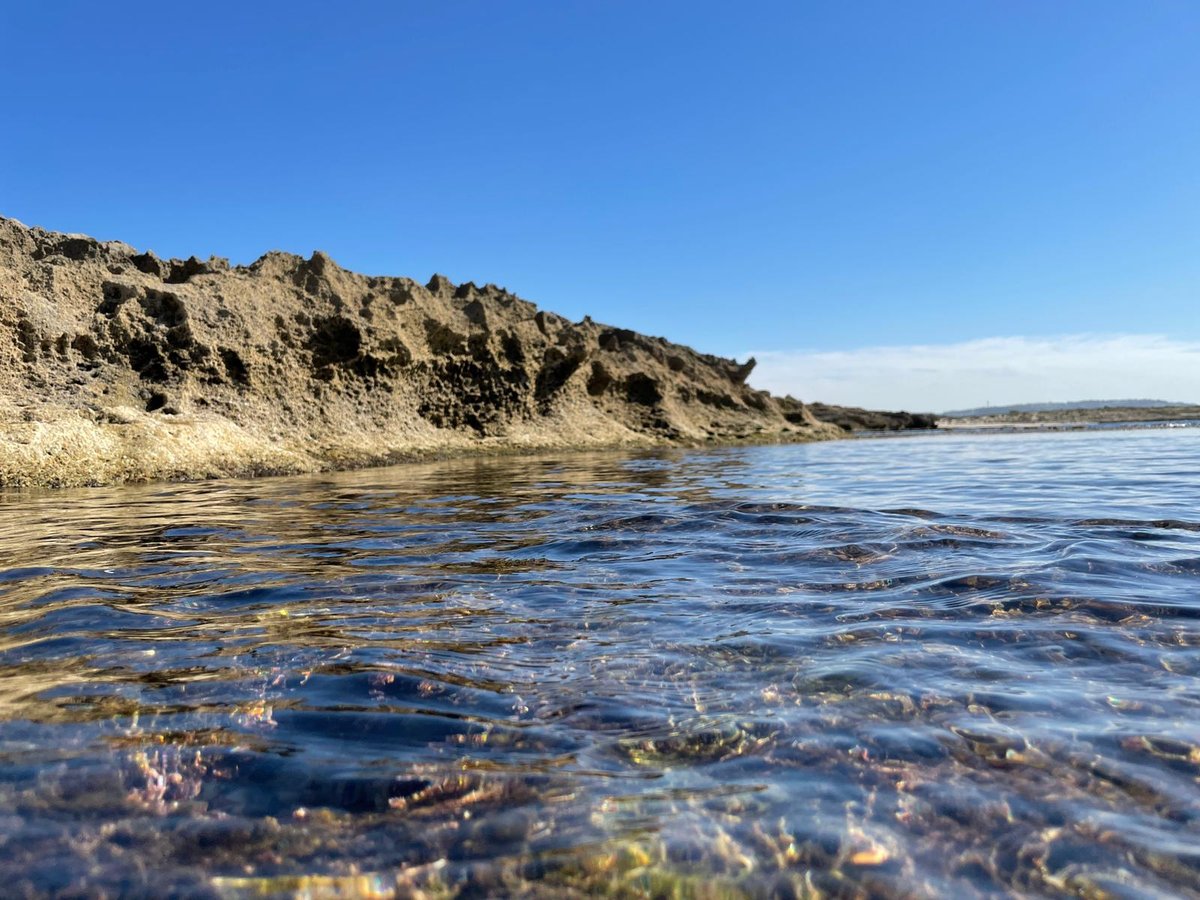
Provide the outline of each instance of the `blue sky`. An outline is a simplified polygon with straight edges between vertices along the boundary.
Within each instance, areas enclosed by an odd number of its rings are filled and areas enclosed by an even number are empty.
[[[759,383],[809,399],[925,408],[1059,398],[1069,382],[1027,383],[962,370],[920,384],[895,371],[872,387],[853,372],[813,396],[810,363],[824,353],[878,367],[879,348],[956,347],[967,363],[981,339],[1006,338],[1030,347],[1085,346],[1076,335],[1141,337],[1175,349],[1180,399],[1200,399],[1200,4],[1193,2],[1046,2],[625,2],[255,2],[195,4],[62,2],[0,5],[0,46],[8,70],[0,120],[0,213],[46,227],[121,239],[166,255],[217,254],[245,263],[271,248],[327,251],[345,266],[367,272],[496,282],[569,317],[591,316],[724,354],[764,356]],[[1141,366],[1128,364],[1126,397],[1153,393]]]

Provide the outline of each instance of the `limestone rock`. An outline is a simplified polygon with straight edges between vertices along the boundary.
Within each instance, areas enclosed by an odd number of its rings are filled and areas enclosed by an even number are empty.
[[[796,401],[777,399],[744,384],[753,364],[709,356],[656,337],[546,313],[496,285],[455,284],[437,274],[424,286],[407,278],[370,277],[347,271],[319,250],[307,258],[272,251],[246,267],[217,258],[163,259],[118,242],[54,233],[0,217],[0,484],[84,484],[302,471],[386,463],[412,457],[477,450],[521,450],[829,438],[842,433]]]

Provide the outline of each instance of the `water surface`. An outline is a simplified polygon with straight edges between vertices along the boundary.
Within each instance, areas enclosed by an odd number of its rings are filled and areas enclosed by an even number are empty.
[[[824,896],[1200,896],[1200,430],[1057,434],[953,435],[770,448],[471,460],[306,478],[3,495],[0,499],[0,876],[8,894],[90,896],[173,892],[199,896],[571,895]]]

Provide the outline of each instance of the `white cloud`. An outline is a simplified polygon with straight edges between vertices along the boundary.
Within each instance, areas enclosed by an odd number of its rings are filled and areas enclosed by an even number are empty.
[[[1025,402],[1142,398],[1200,402],[1200,342],[1179,340],[1161,335],[1102,335],[1082,334],[1054,338],[994,337],[953,344],[877,347],[835,352],[783,351],[755,352],[758,364],[750,380],[754,386],[801,399],[872,408],[932,411]]]

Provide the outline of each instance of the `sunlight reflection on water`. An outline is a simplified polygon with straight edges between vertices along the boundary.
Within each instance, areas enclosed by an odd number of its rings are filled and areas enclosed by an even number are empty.
[[[202,895],[585,892],[983,896],[1012,892],[1087,896],[1194,892],[1200,872],[1200,679],[1200,429],[1067,434],[953,435],[784,447],[467,460],[307,478],[2,495],[0,510],[0,874],[19,894],[172,891]]]

